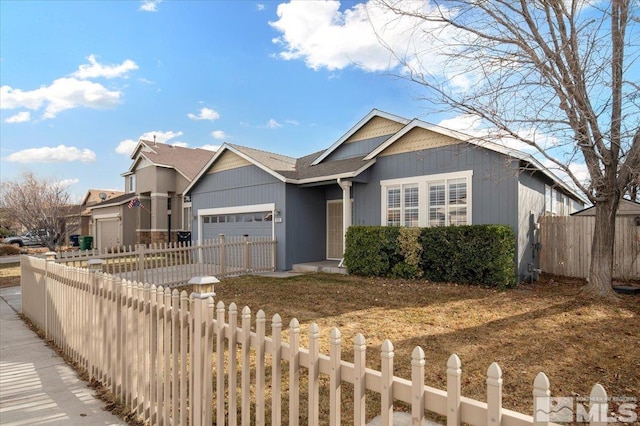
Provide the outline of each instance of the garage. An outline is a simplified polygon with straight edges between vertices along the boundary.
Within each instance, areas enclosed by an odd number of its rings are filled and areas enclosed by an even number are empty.
[[[246,235],[253,236],[274,237],[274,231],[273,223],[274,204],[261,204],[263,205],[241,206],[227,208],[207,209],[198,212],[198,217],[201,228],[201,239],[206,240],[218,238],[221,233],[228,237],[233,236],[241,236]]]
[[[93,248],[109,248],[119,246],[121,241],[120,234],[120,220],[116,218],[117,219],[100,219],[96,221],[96,241]]]

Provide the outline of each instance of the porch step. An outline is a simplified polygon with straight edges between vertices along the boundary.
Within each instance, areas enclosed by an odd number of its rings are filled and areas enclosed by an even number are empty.
[[[297,264],[292,264],[292,271],[294,272],[311,273],[320,272],[336,274],[340,274],[347,275],[347,271],[346,268],[338,267],[339,261],[320,261],[318,262],[312,262]]]

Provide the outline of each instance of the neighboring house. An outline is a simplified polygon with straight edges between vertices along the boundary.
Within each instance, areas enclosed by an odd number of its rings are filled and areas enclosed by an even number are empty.
[[[94,247],[103,248],[124,245],[166,243],[177,241],[177,232],[190,231],[192,220],[191,205],[189,199],[183,197],[183,190],[214,155],[213,151],[188,148],[140,140],[131,156],[132,164],[129,170],[121,175],[125,178],[125,193],[91,207],[91,213],[93,224],[91,233],[95,238]],[[131,203],[136,198],[140,203]]]
[[[625,199],[621,199],[617,213],[617,216],[640,216],[640,203],[633,201]],[[595,216],[595,206],[592,206],[585,209],[575,212],[570,215],[574,216]]]
[[[273,236],[277,239],[277,269],[288,270],[296,263],[343,258],[345,229],[350,225],[437,226],[475,224],[506,224],[514,229],[517,239],[516,265],[519,276],[523,280],[537,264],[537,256],[534,252],[536,223],[539,216],[549,212],[568,214],[583,207],[585,201],[577,193],[558,179],[531,156],[491,143],[479,143],[468,136],[417,120],[409,120],[374,109],[327,149],[298,159],[231,144],[224,144],[184,191],[191,197],[194,216],[193,239],[199,241],[216,237],[220,234]]]
[[[77,218],[75,229],[68,234],[76,234],[82,236],[91,235],[95,235],[92,231],[92,224],[93,226],[91,208],[99,204],[109,202],[115,198],[124,194],[124,192],[112,190],[90,189],[87,192],[80,205],[80,213]]]

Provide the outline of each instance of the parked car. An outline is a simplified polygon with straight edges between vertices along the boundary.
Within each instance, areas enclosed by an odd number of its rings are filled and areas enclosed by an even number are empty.
[[[46,231],[41,231],[37,232],[29,232],[23,235],[10,237],[5,238],[3,242],[6,244],[15,244],[21,247],[26,246],[43,246],[43,239],[48,237]]]

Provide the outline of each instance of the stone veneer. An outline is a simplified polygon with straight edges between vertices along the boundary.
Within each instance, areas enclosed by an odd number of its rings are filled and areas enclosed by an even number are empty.
[[[152,244],[159,244],[168,243],[167,239],[168,231],[138,231],[136,238],[136,244],[143,244],[147,245]],[[177,241],[177,237],[175,232],[171,232],[171,242]]]

